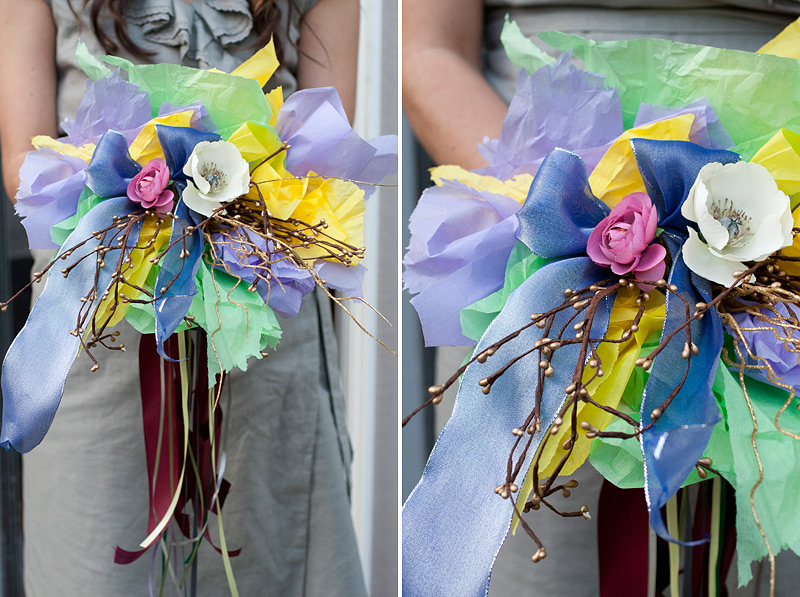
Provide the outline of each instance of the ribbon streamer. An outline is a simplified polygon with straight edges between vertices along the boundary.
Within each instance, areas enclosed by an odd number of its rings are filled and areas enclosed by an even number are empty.
[[[660,537],[675,542],[666,529],[660,510],[679,489],[703,453],[716,423],[721,419],[712,388],[723,340],[722,324],[716,309],[710,309],[701,320],[691,323],[691,340],[699,347],[699,354],[691,357],[688,373],[681,389],[652,427],[643,433],[641,442],[644,459],[645,493],[650,513],[650,524]],[[641,410],[642,426],[651,420],[650,416],[682,381],[686,372],[687,362],[681,355],[684,347],[683,332],[679,332],[655,359],[643,395]],[[673,267],[668,282],[677,286],[677,290],[689,303],[691,312],[698,301],[709,302],[712,297],[710,283],[689,271],[680,252],[685,237],[671,234],[665,231],[662,236],[673,259]],[[668,292],[662,339],[686,321],[685,303]],[[695,546],[706,539],[679,543]]]
[[[75,311],[64,309],[63,305],[76,305],[96,286],[99,297],[110,284],[114,268],[97,268],[97,262],[91,255],[101,242],[92,235],[93,231],[104,229],[112,221],[112,217],[126,215],[139,207],[124,197],[118,197],[103,201],[82,218],[63,246],[68,248],[86,242],[71,253],[71,262],[76,264],[65,279],[58,271],[49,276],[44,290],[34,306],[24,327],[12,344],[4,360],[2,373],[3,413],[0,446],[6,448],[10,446],[22,453],[28,452],[40,443],[50,426],[60,402],[67,375],[81,347],[80,337],[69,334],[78,325]],[[108,263],[118,260],[119,247],[105,240],[111,250],[104,256]],[[133,244],[138,238],[141,223],[135,223],[129,239]]]
[[[157,297],[154,302],[156,347],[159,355],[166,360],[175,360],[166,354],[164,347],[165,340],[173,334],[187,313],[197,290],[195,280],[203,251],[204,241],[201,231],[197,229],[187,235],[187,228],[194,225],[189,210],[181,199],[176,206],[175,213],[177,219],[173,220],[169,248],[162,260],[161,269],[157,277],[155,291]],[[178,240],[184,235],[184,240]]]
[[[175,212],[177,219],[173,221],[169,248],[161,263],[161,269],[157,278],[155,290],[157,297],[154,303],[156,343],[158,354],[166,360],[174,360],[166,354],[163,344],[166,339],[175,332],[186,314],[197,291],[195,283],[195,279],[204,244],[203,236],[199,229],[187,235],[187,228],[197,224],[181,198],[176,205]],[[186,176],[183,169],[195,146],[202,141],[214,142],[220,139],[220,135],[195,130],[190,128],[157,125],[156,129],[159,141],[164,151],[165,159],[175,185],[182,191],[186,185]],[[180,236],[185,236],[185,240],[179,242]]]
[[[531,348],[543,331],[533,325],[504,345],[484,364],[475,362],[467,368],[461,383],[452,417],[443,430],[431,455],[422,478],[403,508],[403,595],[408,596],[451,595],[483,595],[487,592],[492,565],[509,529],[513,511],[511,503],[495,494],[493,488],[503,481],[509,456],[516,440],[510,431],[523,423],[533,407],[533,390],[538,382],[538,367],[529,358],[516,363],[494,382],[487,397],[478,382],[510,359]],[[578,257],[551,263],[538,270],[511,295],[506,306],[487,330],[477,347],[477,353],[518,329],[535,312],[545,311],[562,304],[565,287],[583,288],[605,277],[606,271],[592,263],[588,257]],[[521,470],[526,472],[543,437],[565,400],[564,389],[571,381],[580,345],[565,345],[555,353],[552,362],[554,373],[545,384],[541,412],[543,430],[534,436]],[[590,336],[600,338],[606,331],[611,305],[609,301],[598,308]],[[573,313],[562,311],[555,318],[554,329],[560,329]]]
[[[692,342],[699,347],[699,354],[690,358],[688,375],[681,389],[655,424],[643,433],[641,445],[644,458],[645,491],[652,528],[664,539],[675,541],[667,531],[660,510],[682,485],[706,448],[714,425],[721,419],[712,388],[723,339],[722,323],[716,309],[710,309],[702,319],[691,324]],[[631,144],[648,193],[659,214],[659,226],[665,228],[662,238],[673,260],[668,282],[675,285],[679,294],[689,302],[691,312],[697,302],[709,302],[712,298],[710,282],[691,272],[682,260],[681,249],[687,237],[686,230],[687,222],[680,213],[681,206],[702,167],[710,162],[731,163],[739,160],[739,155],[725,150],[709,150],[688,142],[633,139]],[[642,427],[651,421],[651,414],[683,380],[688,362],[681,356],[685,343],[681,341],[683,332],[679,333],[654,360],[641,404]],[[685,303],[669,292],[666,297],[666,310],[662,339],[686,321]],[[690,546],[705,540],[680,542]]]

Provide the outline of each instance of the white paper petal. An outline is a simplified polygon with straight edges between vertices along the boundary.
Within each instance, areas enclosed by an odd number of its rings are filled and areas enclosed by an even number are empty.
[[[201,141],[195,146],[184,167],[183,171],[195,184],[201,193],[206,194],[210,191],[210,185],[200,174],[200,167],[201,161],[200,156],[204,148],[212,143],[208,141]]]
[[[744,261],[760,261],[784,246],[784,238],[781,228],[781,214],[770,213],[766,215],[755,230],[749,236],[746,243],[741,246],[728,247],[723,253],[731,258]]]
[[[712,281],[729,287],[734,281],[733,272],[747,269],[742,262],[728,260],[713,255],[706,244],[701,241],[695,230],[689,228],[689,237],[683,246],[683,258],[688,268],[697,274]]]
[[[734,203],[736,208],[741,210],[751,217],[760,217],[770,212],[783,210],[783,206],[776,195],[777,186],[773,178],[765,168],[757,164],[745,162],[738,162],[727,165],[704,180],[712,196],[721,205],[726,197]]]
[[[182,198],[187,207],[203,215],[209,216],[212,214],[213,210],[220,206],[219,202],[207,200],[190,181],[182,194]]]
[[[711,246],[718,249],[723,249],[730,240],[730,236],[727,229],[715,219],[711,215],[709,211],[711,201],[707,186],[698,179],[697,184],[695,210],[695,215],[698,226],[706,241]]]

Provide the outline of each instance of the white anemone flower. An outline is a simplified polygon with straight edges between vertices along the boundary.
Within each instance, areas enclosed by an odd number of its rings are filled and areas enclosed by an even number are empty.
[[[182,196],[183,200],[187,207],[201,214],[208,216],[223,203],[231,201],[243,195],[248,191],[250,180],[249,165],[235,145],[225,141],[202,141],[196,145],[183,169],[184,173],[190,178]]]
[[[793,244],[792,232],[793,220],[789,198],[779,190],[774,179],[764,167],[754,163],[738,162],[729,164],[710,163],[701,168],[681,210],[684,217],[697,223],[701,236],[693,229],[689,228],[689,237],[683,247],[684,261],[691,270],[709,280],[729,287],[735,281],[734,272],[746,270],[745,261],[761,261],[777,250]]]

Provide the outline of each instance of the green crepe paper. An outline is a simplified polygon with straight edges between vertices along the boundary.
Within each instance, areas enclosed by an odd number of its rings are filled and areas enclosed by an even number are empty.
[[[206,107],[218,130],[223,130],[237,127],[246,121],[268,125],[272,111],[257,80],[220,73],[195,69],[172,64],[157,64],[135,65],[125,59],[113,56],[103,56],[104,61],[128,71],[128,80],[149,95],[153,116],[157,114],[163,102],[184,106],[199,101]]]
[[[481,338],[490,324],[504,307],[509,295],[537,270],[547,263],[547,260],[535,255],[522,242],[517,242],[510,255],[506,267],[504,287],[492,294],[462,309],[460,315],[463,335],[476,341]]]
[[[89,52],[88,48],[82,40],[79,40],[76,48],[76,58],[80,67],[91,79],[95,80],[111,75],[111,70],[104,64]]]
[[[198,288],[187,314],[194,317],[195,324],[204,329],[209,336],[208,357],[209,373],[208,382],[210,388],[215,382],[215,377],[220,371],[220,363],[225,373],[237,367],[245,372],[249,357],[261,358],[261,350],[268,346],[274,348],[280,340],[281,329],[273,310],[265,304],[258,293],[252,293],[246,290],[248,285],[240,282],[237,287],[237,279],[215,268],[213,276],[205,261],[201,260],[196,281]],[[139,333],[154,333],[154,311],[152,306],[132,303],[127,308],[125,318]],[[148,276],[147,287],[152,289],[157,275],[157,268],[153,268]],[[188,329],[183,322],[176,331]],[[217,303],[219,299],[219,317],[217,314]]]
[[[61,247],[69,236],[76,228],[79,220],[104,199],[92,193],[88,187],[84,187],[78,201],[76,214],[50,227],[51,240],[57,245]]]
[[[644,483],[642,454],[639,442],[634,439],[623,440],[616,438],[598,438],[592,441],[589,460],[592,466],[606,479],[620,488],[642,488]],[[718,423],[713,431],[704,455],[712,459],[713,467],[721,472],[723,477],[730,482],[735,478],[732,468],[730,441],[722,423]],[[632,429],[629,424],[616,418],[605,430],[630,433]],[[703,481],[694,469],[683,484],[683,487]],[[639,420],[639,412],[626,412],[635,420]],[[716,476],[709,472],[708,478]]]
[[[198,277],[205,313],[204,322],[197,322],[204,327],[208,336],[208,349],[209,387],[215,383],[215,375],[223,371],[230,371],[236,366],[244,372],[247,368],[247,359],[252,356],[261,358],[261,351],[267,346],[274,348],[279,342],[281,335],[281,329],[273,310],[266,305],[258,293],[247,291],[248,284],[231,275],[216,269],[212,273],[205,260],[201,260]]]
[[[800,556],[800,486],[794,476],[800,465],[800,442],[779,432],[773,424],[776,413],[786,401],[787,393],[769,384],[746,378],[746,386],[758,421],[757,446],[764,470],[764,481],[755,492],[755,509],[775,555],[782,549],[791,549]],[[750,506],[750,491],[760,476],[751,441],[753,426],[751,416],[739,382],[738,371],[732,372],[721,366],[718,371],[717,379],[722,371],[724,389],[724,399],[728,415],[729,435],[735,473],[737,545],[739,581],[740,587],[752,579],[751,563],[767,555],[766,548],[754,520]],[[796,398],[780,418],[782,428],[796,434],[800,433],[800,414],[796,409]]]
[[[548,55],[523,34],[516,22],[510,20],[509,15],[506,15],[504,25],[501,32],[500,40],[504,47],[506,53],[513,64],[519,68],[524,68],[529,75],[541,67],[547,65],[551,65],[555,63],[555,58]]]
[[[590,463],[603,477],[621,488],[643,488],[643,461],[640,443],[635,439],[597,438],[591,443]],[[735,475],[728,432],[724,420],[715,426],[704,455],[712,459],[713,467],[720,472],[725,479],[735,486]],[[638,422],[640,419],[640,408],[643,390],[649,374],[637,366],[627,383],[619,408]],[[723,393],[728,390],[724,385],[720,372],[724,367],[720,364],[715,379],[713,390],[719,404],[723,399]],[[639,357],[647,356],[659,344],[659,335],[655,334],[642,347]],[[620,419],[614,419],[606,431],[631,432],[631,426]],[[702,480],[694,469],[682,486],[686,486]]]
[[[734,149],[747,160],[776,132],[782,127],[800,131],[800,61],[771,55],[715,48],[656,39],[639,39],[610,42],[598,42],[573,35],[552,31],[539,34],[541,40],[559,50],[572,50],[577,58],[583,58],[586,70],[604,75],[606,85],[617,87],[620,96],[625,129],[631,128],[641,102],[673,107],[681,107],[703,96],[710,102],[735,144]]]
[[[712,465],[736,489],[736,521],[739,585],[743,586],[752,579],[751,564],[768,554],[751,512],[749,498],[751,489],[760,476],[751,443],[752,421],[738,378],[738,372],[732,372],[720,361],[712,388],[725,418],[715,426],[704,455],[712,459]],[[774,553],[790,548],[800,555],[800,536],[796,533],[800,525],[800,487],[791,476],[800,464],[800,442],[777,431],[773,423],[774,417],[788,395],[774,386],[747,378],[747,387],[758,421],[757,445],[764,470],[764,481],[755,492],[755,502],[758,515]],[[620,488],[643,487],[643,465],[640,444],[634,439],[598,438],[592,441],[590,463],[605,478]],[[646,380],[636,368],[623,395],[623,402],[634,419],[639,420],[638,406],[641,400],[641,391]],[[800,413],[795,409],[796,401],[784,413],[780,420],[783,428],[796,434],[800,433]],[[608,426],[607,431],[630,431],[630,425],[620,420],[615,420]],[[694,470],[684,485],[701,481]]]
[[[134,329],[143,334],[155,334],[155,324],[154,309],[152,304],[129,303],[125,313],[125,319]],[[205,328],[205,312],[202,301],[202,294],[198,292],[194,297],[189,309],[186,315],[194,317],[198,325]],[[144,286],[147,290],[152,291],[155,286],[160,267],[156,265],[150,271]],[[183,320],[176,330],[178,332],[189,329],[187,324]]]

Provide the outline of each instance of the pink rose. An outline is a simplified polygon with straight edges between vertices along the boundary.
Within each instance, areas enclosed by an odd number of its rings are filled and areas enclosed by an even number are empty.
[[[139,203],[146,209],[154,208],[158,212],[164,213],[171,211],[174,195],[172,191],[166,189],[169,184],[170,174],[164,159],[157,158],[150,161],[130,182],[127,189],[127,195],[133,201]]]
[[[657,211],[646,193],[632,193],[621,200],[595,228],[588,239],[587,252],[590,258],[598,265],[609,267],[615,275],[622,275],[633,271],[637,280],[658,280],[664,276],[666,249],[658,243],[649,244],[654,240],[657,227]],[[652,285],[639,284],[644,291],[652,289]]]

